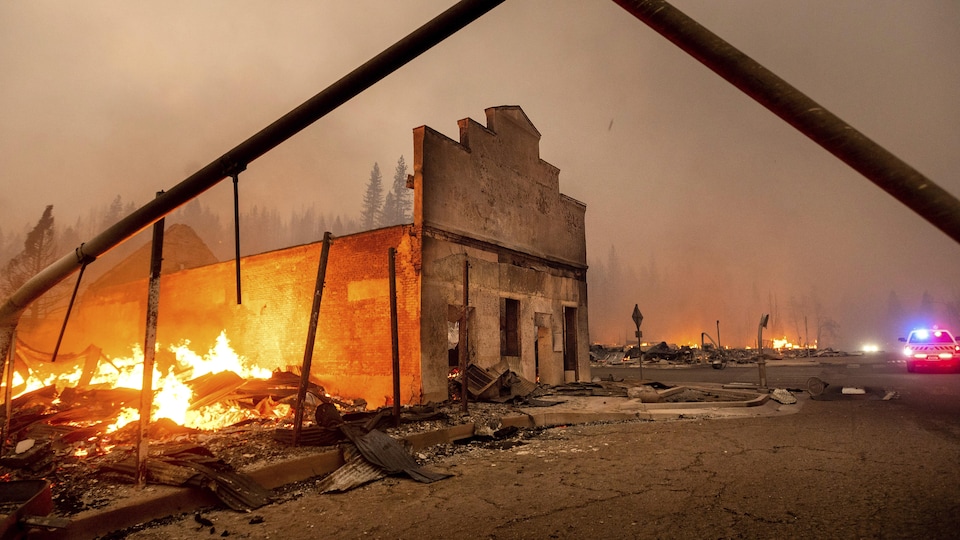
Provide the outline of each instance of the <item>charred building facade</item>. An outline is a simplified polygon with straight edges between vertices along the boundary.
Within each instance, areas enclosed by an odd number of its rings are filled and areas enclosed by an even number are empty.
[[[460,140],[455,141],[426,126],[414,129],[414,172],[407,185],[414,190],[414,223],[334,238],[330,250],[310,376],[330,393],[346,399],[363,398],[372,408],[387,404],[392,398],[392,351],[388,249],[396,249],[395,263],[402,402],[408,404],[447,400],[448,376],[461,347],[457,336],[463,310],[464,284],[469,283],[468,359],[479,368],[507,367],[527,379],[552,384],[590,379],[586,282],[585,205],[559,192],[559,170],[538,157],[540,134],[519,106],[503,106],[486,109],[486,127],[468,118],[459,122]],[[296,371],[302,363],[321,248],[318,242],[242,258],[243,304],[236,304],[233,261],[162,272],[158,328],[158,365],[162,370],[171,345],[188,341],[195,350],[213,349],[225,337],[244,362],[264,369]],[[147,296],[146,269],[141,280],[98,284],[78,298],[61,349],[79,351],[95,344],[108,357],[128,355],[132,346],[143,342]],[[61,321],[22,323],[17,337],[30,344],[53,343]]]

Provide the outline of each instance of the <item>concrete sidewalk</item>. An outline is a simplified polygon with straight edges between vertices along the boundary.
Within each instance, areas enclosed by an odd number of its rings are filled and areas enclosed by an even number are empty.
[[[772,400],[766,392],[725,389],[718,385],[688,385],[665,390],[662,394],[679,392],[686,388],[726,396],[728,400],[705,402],[674,402],[644,403],[639,400],[618,396],[564,396],[555,399],[561,403],[547,407],[520,407],[517,412],[500,418],[501,427],[533,428],[585,424],[645,421],[664,421],[695,418],[712,419],[775,416],[797,412],[803,399],[792,405],[784,405]],[[102,509],[86,512],[70,517],[71,525],[64,529],[36,533],[36,538],[77,539],[91,539],[163,517],[195,512],[218,504],[216,498],[206,490],[151,485]],[[330,449],[305,457],[277,462],[255,470],[242,471],[267,489],[274,489],[327,474],[337,469],[345,462],[340,449]],[[413,451],[470,438],[475,435],[476,427],[472,424],[462,424],[448,428],[406,436],[405,440]]]

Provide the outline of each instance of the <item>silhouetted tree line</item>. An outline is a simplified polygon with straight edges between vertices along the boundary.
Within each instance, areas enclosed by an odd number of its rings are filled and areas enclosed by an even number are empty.
[[[355,217],[320,212],[314,205],[301,207],[284,217],[274,206],[254,205],[240,212],[240,237],[241,255],[249,255],[319,241],[327,230],[337,237],[375,228],[410,222],[412,212],[412,194],[406,186],[407,168],[402,155],[398,160],[390,190],[384,195],[379,167],[375,162],[364,196],[361,214]],[[133,202],[126,202],[118,195],[109,204],[93,207],[68,227],[55,226],[53,206],[47,206],[35,225],[25,227],[17,233],[0,230],[0,298],[7,298],[31,277],[63,256],[70,250],[100,233],[137,209]],[[228,260],[234,256],[234,226],[232,214],[225,219],[198,199],[193,199],[165,218],[167,224],[181,223],[190,226],[220,260]],[[66,294],[61,287],[32,305],[27,316],[42,316]],[[144,243],[133,238],[110,252],[112,260],[120,260]],[[94,264],[84,281],[90,282],[107,269]]]

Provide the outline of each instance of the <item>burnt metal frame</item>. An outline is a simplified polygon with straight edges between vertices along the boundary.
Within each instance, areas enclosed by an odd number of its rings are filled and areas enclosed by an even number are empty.
[[[15,331],[21,315],[31,302],[92,260],[120,244],[226,178],[239,174],[247,165],[407,63],[499,5],[504,0],[462,0],[358,68],[164,193],[35,275],[0,305],[0,362],[6,364],[11,352]],[[620,6],[865,176],[956,241],[960,243],[960,201],[914,169],[738,50],[663,0],[613,0]]]
[[[78,268],[124,242],[170,213],[228,177],[234,177],[246,169],[247,165],[354,97],[499,5],[505,0],[462,0],[325,89],[153,200],[124,218],[31,278],[0,305],[0,366],[6,369],[8,355],[12,352],[15,330],[22,314],[31,302],[75,272]],[[10,403],[10,388],[7,384],[5,402]],[[7,414],[5,429],[10,419]]]

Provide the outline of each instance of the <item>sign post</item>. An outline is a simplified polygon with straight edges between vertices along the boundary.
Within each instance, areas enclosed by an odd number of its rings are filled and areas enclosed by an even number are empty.
[[[643,316],[639,309],[636,303],[632,314],[632,318],[635,323],[637,329],[636,331],[636,335],[638,342],[638,350],[640,350],[639,362],[640,368],[640,379],[643,379],[642,365],[643,359],[641,345],[642,332],[641,332],[640,328],[643,318]]]
[[[761,390],[767,389],[766,370],[766,359],[763,352],[763,343],[762,336],[763,328],[767,327],[769,318],[769,314],[762,314],[758,327],[758,360],[757,360],[759,372],[759,385]]]

